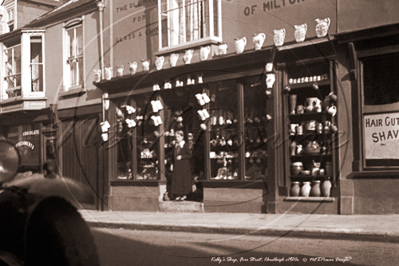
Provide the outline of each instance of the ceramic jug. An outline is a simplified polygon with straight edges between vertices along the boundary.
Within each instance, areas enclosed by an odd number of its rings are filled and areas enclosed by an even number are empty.
[[[291,191],[290,195],[293,197],[298,197],[300,194],[300,183],[299,181],[295,181],[293,182],[292,183]]]
[[[223,55],[227,54],[228,44],[226,43],[221,43],[223,44],[219,44],[218,47],[218,55]]]
[[[305,181],[304,183],[303,181],[303,185],[301,189],[301,196],[306,197],[308,197],[310,193],[311,188],[310,183],[309,181]]]
[[[307,24],[305,23],[301,25],[294,25],[295,29],[295,33],[294,34],[296,42],[303,42],[305,40],[306,36],[307,28]]]
[[[317,111],[317,110],[320,106],[320,111],[321,109],[321,100],[316,97],[309,97],[311,98],[306,98],[306,102],[305,109],[307,112]]]
[[[136,73],[137,69],[137,62],[131,62],[127,63],[129,64],[129,71],[131,75],[134,75]]]
[[[273,87],[275,80],[275,74],[271,73],[273,74],[267,74],[266,77],[266,82],[267,88],[273,88]]]
[[[324,18],[326,19],[316,19],[315,21],[317,22],[316,29],[316,34],[318,38],[325,37],[327,35],[329,26],[330,26],[330,19],[328,18]]]
[[[235,50],[237,54],[243,53],[246,45],[247,44],[247,40],[246,37],[244,37],[240,39],[236,38],[235,39]]]
[[[202,61],[207,60],[208,57],[210,53],[211,49],[211,47],[209,46],[203,46],[205,47],[201,47],[200,50],[200,60]]]
[[[284,44],[284,40],[285,38],[286,32],[285,28],[278,30],[274,30],[274,38],[273,38],[275,46],[278,47],[283,45]]]
[[[164,57],[162,56],[158,56],[160,57],[156,57],[155,65],[157,70],[161,70],[163,66],[164,61]]]
[[[173,53],[170,55],[170,59],[169,59],[171,67],[175,67],[177,63],[179,56],[179,54],[177,53]]]
[[[255,50],[259,50],[261,49],[266,38],[266,34],[264,33],[260,33],[258,34],[254,34],[253,39],[252,39],[254,44]]]
[[[191,62],[192,56],[193,58],[194,49],[188,49],[190,50],[186,50],[184,56],[183,55],[183,60],[185,64],[190,64]]]
[[[149,71],[150,65],[150,60],[145,60],[143,59],[141,60],[142,62],[143,71]]]
[[[323,196],[326,197],[330,197],[331,189],[332,185],[330,180],[328,177],[322,184],[321,191]]]
[[[119,77],[123,76],[124,66],[122,65],[118,66],[117,67],[117,76]]]
[[[314,180],[313,183],[313,185],[310,192],[310,195],[316,197],[320,197],[321,193],[320,186],[320,180]]]
[[[112,77],[112,68],[110,67],[106,68],[105,69],[105,78],[106,80],[110,80]]]
[[[100,69],[98,70],[94,70],[94,82],[100,82],[101,80],[101,71]]]

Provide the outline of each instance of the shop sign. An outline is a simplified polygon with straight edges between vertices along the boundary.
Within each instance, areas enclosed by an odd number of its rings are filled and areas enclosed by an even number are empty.
[[[364,118],[365,159],[399,159],[399,111],[394,113],[390,113],[374,115],[365,115]]]
[[[20,141],[22,142],[18,142],[15,146],[18,148],[24,146],[25,146],[33,150],[35,146],[31,142],[25,141]]]

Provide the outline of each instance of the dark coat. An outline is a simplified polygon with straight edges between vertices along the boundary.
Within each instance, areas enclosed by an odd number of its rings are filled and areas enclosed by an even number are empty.
[[[179,146],[173,148],[172,154],[173,172],[171,188],[172,195],[177,196],[185,196],[192,192],[192,176],[190,164],[190,161],[192,154],[191,150],[186,142],[182,148]],[[176,159],[178,155],[181,155],[181,160]]]

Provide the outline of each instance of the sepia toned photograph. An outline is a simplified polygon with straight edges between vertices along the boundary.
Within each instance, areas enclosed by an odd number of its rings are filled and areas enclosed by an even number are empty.
[[[0,266],[100,266],[315,265],[397,266],[399,260],[399,0],[0,0]]]

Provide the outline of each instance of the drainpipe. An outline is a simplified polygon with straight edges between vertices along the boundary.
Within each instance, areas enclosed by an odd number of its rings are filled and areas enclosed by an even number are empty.
[[[99,10],[99,14],[100,32],[100,61],[101,77],[102,81],[105,77],[104,76],[104,54],[103,35],[103,16],[105,5],[105,1],[100,0],[102,1],[97,1],[96,3]]]

